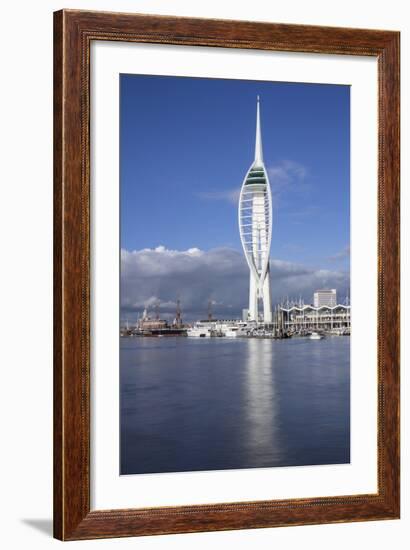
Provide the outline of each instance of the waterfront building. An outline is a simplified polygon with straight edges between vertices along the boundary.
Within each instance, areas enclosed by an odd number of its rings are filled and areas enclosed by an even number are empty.
[[[336,289],[325,289],[321,290],[314,291],[313,299],[313,303],[314,307],[319,308],[323,306],[332,307],[337,306],[337,294]]]
[[[245,308],[247,309],[242,309],[242,321],[246,322],[247,321],[249,320],[249,309]]]
[[[350,334],[351,322],[351,306],[342,304],[337,304],[333,306],[323,306],[317,307],[310,305],[305,305],[301,307],[293,306],[288,308],[284,307],[280,308],[281,313],[280,320],[283,330],[291,332],[305,332],[313,330]]]
[[[240,193],[238,212],[239,228],[241,241],[245,256],[250,272],[249,299],[249,309],[248,320],[253,321],[259,321],[258,303],[262,301],[262,314],[264,323],[269,325],[272,321],[272,316],[269,261],[272,230],[272,199],[268,175],[264,164],[263,155],[260,115],[260,104],[258,95],[257,102],[255,152],[254,160],[244,179]]]

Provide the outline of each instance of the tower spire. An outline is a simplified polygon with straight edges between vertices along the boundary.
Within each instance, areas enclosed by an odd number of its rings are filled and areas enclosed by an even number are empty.
[[[257,99],[257,105],[256,128],[255,151],[255,156],[254,163],[257,167],[263,165],[263,161],[262,140],[261,134],[260,113],[260,99],[258,94]]]

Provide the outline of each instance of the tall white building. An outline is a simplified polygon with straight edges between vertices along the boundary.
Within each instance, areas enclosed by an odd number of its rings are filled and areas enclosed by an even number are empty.
[[[249,320],[249,311],[246,307],[246,309],[242,309],[242,321],[244,321],[245,322]]]
[[[314,297],[314,307],[318,308],[324,306],[331,307],[335,307],[337,304],[337,294],[336,289],[324,289],[322,290],[317,290],[314,294],[313,299]]]
[[[238,213],[240,235],[243,248],[250,272],[249,305],[249,320],[259,321],[260,317],[258,308],[260,301],[262,304],[262,314],[264,323],[272,323],[272,317],[269,258],[271,244],[272,226],[272,196],[267,172],[264,164],[263,157],[260,117],[259,95],[257,99],[255,157],[244,179],[240,193]]]

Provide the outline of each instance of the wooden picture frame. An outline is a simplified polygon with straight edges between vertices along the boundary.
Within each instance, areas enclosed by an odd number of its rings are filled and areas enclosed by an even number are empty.
[[[158,534],[390,519],[398,518],[400,505],[399,448],[399,87],[399,33],[387,31],[167,17],[144,15],[65,10],[54,13],[54,537],[64,540],[71,540]],[[157,43],[166,44],[366,56],[378,58],[379,153],[378,164],[378,493],[367,494],[295,499],[139,509],[90,510],[90,154],[89,121],[90,46],[93,40]]]

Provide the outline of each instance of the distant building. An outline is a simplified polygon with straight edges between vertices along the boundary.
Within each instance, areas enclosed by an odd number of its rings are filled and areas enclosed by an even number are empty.
[[[323,306],[330,307],[335,307],[337,304],[337,294],[336,289],[324,289],[314,292],[313,299],[313,304],[315,308],[319,308]]]
[[[249,320],[249,309],[242,309],[242,321],[246,322],[247,321]]]

